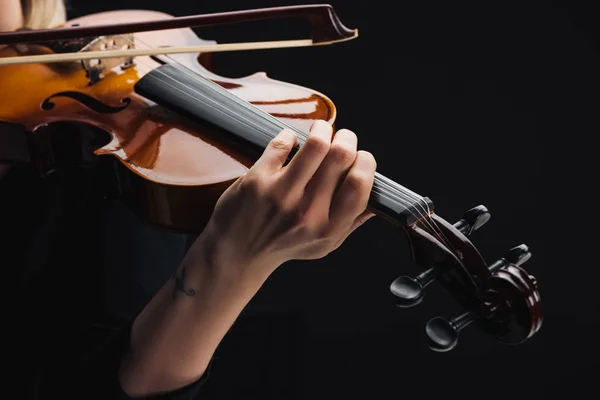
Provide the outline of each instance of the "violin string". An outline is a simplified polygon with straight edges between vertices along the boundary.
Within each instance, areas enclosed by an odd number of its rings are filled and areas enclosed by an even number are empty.
[[[427,201],[408,189],[405,189],[411,193],[413,193],[415,198],[421,198],[414,205],[417,206],[424,212],[419,214],[423,217],[423,221],[428,225],[434,235],[437,233],[438,238],[445,242],[445,245],[452,246],[447,238],[439,227],[435,221],[431,216],[432,212]],[[381,181],[391,186],[393,182],[392,180],[384,176],[381,176]],[[414,216],[415,215],[411,213]]]
[[[403,196],[400,200],[412,198],[416,200],[422,200],[422,198],[415,193],[408,190],[409,189],[404,189],[404,191],[398,191],[393,185],[396,183],[392,181],[386,178],[387,179],[380,179],[384,189],[389,188],[389,193],[384,190],[380,193],[386,195],[391,199],[399,195]],[[232,100],[245,107],[253,111],[257,109],[256,106],[249,104],[245,101],[239,102],[240,98],[227,91],[226,93],[229,95]],[[179,62],[171,57],[169,57],[177,66],[181,65],[186,69],[181,72],[184,72],[196,79],[198,78],[198,74],[192,70],[188,72],[189,68]],[[303,131],[298,131],[301,140],[306,140],[306,136]],[[161,80],[171,87],[174,85],[169,85],[167,81]],[[268,139],[272,139],[274,137],[268,134]],[[188,88],[196,93],[199,93],[191,88]],[[136,42],[142,42],[138,38]],[[154,68],[148,67],[149,71]],[[273,118],[270,114],[265,114],[268,115]],[[280,124],[280,121],[276,121]]]
[[[373,193],[398,203],[413,216],[416,220],[421,220],[425,222],[433,232],[445,242],[447,242],[442,232],[431,217],[431,211],[427,202],[420,196],[406,188],[402,191],[395,187],[396,183],[379,174],[379,182],[381,189],[375,186]],[[198,74],[170,56],[167,56],[175,65],[180,70],[196,79],[200,78]],[[228,91],[226,92],[231,100],[253,111],[258,108],[246,102]],[[304,132],[298,131],[301,139],[306,140]],[[415,206],[420,208],[422,213],[415,209],[418,216],[412,211]],[[138,38],[137,41],[148,47],[150,47]],[[415,202],[409,201],[411,197],[417,201]],[[189,87],[188,88],[197,94],[197,91]],[[161,80],[166,84],[168,85],[168,82]],[[161,74],[166,76],[166,74],[162,73]],[[211,82],[220,88],[221,87]],[[208,81],[208,79],[201,77]]]
[[[374,188],[373,193],[399,204],[410,213],[414,219],[423,221],[433,234],[441,240],[448,246],[453,247],[431,216],[431,211],[427,202],[420,196],[406,188],[399,185],[383,175],[378,174],[380,186]],[[251,104],[224,89],[219,85],[200,75],[170,56],[167,56],[179,70],[187,74],[195,79],[202,79],[220,91],[233,101],[252,111],[260,110],[263,115],[270,117],[275,121],[281,124],[283,129],[285,124]],[[296,130],[302,140],[306,140],[307,136],[302,131]],[[204,95],[193,88],[184,85],[186,88],[199,95]],[[159,70],[160,75],[172,80],[173,78]],[[160,79],[163,83],[176,89],[174,85],[169,84],[166,80]],[[265,133],[270,140],[272,136]],[[415,201],[410,201],[412,196]],[[212,100],[205,96],[206,100]],[[398,185],[403,189],[399,190]]]
[[[400,204],[405,209],[417,220],[423,220],[435,234],[436,231],[444,240],[445,236],[431,217],[431,211],[429,205],[422,197],[382,175],[377,173],[380,187],[375,187],[373,193]],[[201,78],[228,97],[232,101],[251,111],[255,112],[260,109],[241,98],[224,89],[219,85],[201,76],[197,73],[168,54],[166,57],[171,60],[178,69],[183,72],[196,79]],[[137,37],[134,43],[130,38],[122,37],[135,46],[138,42],[149,48],[152,47]],[[263,114],[273,119],[270,121],[275,123],[283,128],[290,128],[274,117],[267,113]],[[307,137],[304,132],[294,129],[301,140],[305,141]],[[202,94],[193,88],[185,86],[190,90],[197,94]],[[166,77],[172,79],[160,70],[156,71]],[[165,84],[175,88],[174,85],[170,85],[167,81],[161,79]],[[145,64],[149,71],[155,69],[150,66]],[[270,140],[274,137],[265,133]],[[138,56],[137,61],[142,61]],[[416,216],[413,210],[418,214]],[[251,122],[246,120],[247,123]]]
[[[410,197],[406,194],[400,191],[394,190],[395,188],[387,182],[378,182],[383,184],[381,193],[377,193],[378,190],[374,191],[378,194],[382,194],[390,200],[398,202],[400,204],[406,209],[413,214],[413,217],[418,218],[412,211],[413,202],[410,202]],[[225,90],[220,86],[210,81],[203,77],[200,78],[205,79],[217,89],[227,95],[230,99],[238,104],[242,105],[247,109],[254,111],[258,109],[257,107],[250,104],[231,93]],[[199,75],[193,71],[189,70],[187,66],[183,65],[176,60],[174,60],[170,57],[177,67],[183,67],[182,73],[184,72],[195,79],[198,79]],[[302,142],[308,138],[307,137],[304,132],[295,130]],[[416,196],[417,204],[422,200]],[[264,113],[265,116],[269,116],[275,120],[270,114]],[[281,126],[282,130],[285,126],[278,121],[277,121]],[[275,136],[268,135],[269,140]],[[174,78],[168,77],[166,79],[172,79]],[[418,217],[423,217],[420,213]]]
[[[398,203],[413,216],[416,220],[421,220],[425,222],[433,232],[443,233],[431,222],[435,222],[430,217],[431,211],[426,201],[420,196],[406,188],[402,191],[393,185],[400,186],[388,178],[379,175],[379,182],[381,189],[375,187],[373,191],[376,194]],[[192,77],[198,80],[199,76],[197,73],[170,56],[167,56],[175,65],[178,69]],[[250,110],[255,111],[257,107],[234,95],[228,91],[225,91],[229,98],[237,104],[241,105]],[[306,140],[305,133],[298,131],[301,140]],[[221,86],[216,84],[205,78],[200,77],[221,89]],[[192,88],[185,86],[196,94],[202,94]],[[144,45],[150,47],[138,38],[135,42],[139,42]],[[168,82],[161,80],[166,84],[172,87]],[[410,202],[411,197],[417,201]],[[273,118],[269,113],[264,113]],[[419,207],[423,212],[418,212]],[[273,137],[268,134],[270,140]],[[417,212],[418,217],[413,211]],[[166,76],[166,74],[162,73],[160,74]],[[418,209],[414,209],[415,205]]]

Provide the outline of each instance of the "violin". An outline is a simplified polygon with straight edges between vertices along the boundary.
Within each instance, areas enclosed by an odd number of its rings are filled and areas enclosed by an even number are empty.
[[[284,128],[296,132],[301,148],[313,121],[320,119],[335,123],[337,109],[328,96],[306,87],[272,79],[262,72],[234,80],[216,74],[211,66],[211,52],[333,44],[358,37],[358,31],[346,28],[330,5],[301,5],[179,17],[151,11],[110,11],[78,18],[57,29],[0,33],[0,133],[0,162],[32,164],[43,177],[60,168],[63,151],[48,128],[58,123],[76,123],[94,127],[96,134],[86,145],[71,146],[70,162],[84,164],[91,161],[84,150],[95,143],[92,156],[112,156],[116,167],[110,171],[119,197],[138,214],[158,227],[197,234],[203,230],[221,193],[256,162],[270,141]],[[465,313],[449,320],[438,316],[428,322],[425,329],[431,350],[443,352],[455,348],[459,332],[471,323],[498,340],[511,345],[523,343],[539,331],[543,318],[537,279],[521,267],[532,256],[526,245],[516,246],[493,263],[487,263],[469,237],[489,220],[490,212],[483,204],[467,211],[462,218],[452,224],[436,214],[433,201],[376,172],[368,209],[405,232],[413,258],[422,271],[417,277],[400,276],[388,287],[398,307],[412,307],[423,301],[425,289],[434,281],[457,301]],[[301,17],[310,21],[312,39],[293,41],[221,44],[199,38],[191,28],[263,19]]]

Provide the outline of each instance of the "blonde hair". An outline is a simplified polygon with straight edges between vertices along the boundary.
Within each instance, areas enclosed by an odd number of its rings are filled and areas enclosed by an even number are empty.
[[[64,0],[21,0],[23,10],[24,22],[24,27],[31,29],[40,29],[53,28],[64,24],[66,20],[66,9]]]

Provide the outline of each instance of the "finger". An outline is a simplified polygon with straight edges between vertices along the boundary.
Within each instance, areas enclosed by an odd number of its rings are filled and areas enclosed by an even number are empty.
[[[353,165],[333,198],[330,216],[330,223],[334,229],[349,229],[352,225],[357,217],[363,213],[367,208],[374,180],[374,176],[376,168],[376,162],[371,153],[364,151],[359,151]]]
[[[326,156],[330,148],[333,131],[333,127],[328,122],[321,120],[316,120],[310,128],[309,134],[305,142],[285,169],[284,176],[284,180],[288,186],[296,186],[304,188],[318,169],[321,163]]]
[[[296,133],[286,129],[281,131],[278,135],[269,142],[262,155],[252,168],[253,169],[263,169],[272,172],[278,171],[282,168],[293,148],[298,145],[298,139]]]
[[[330,150],[309,184],[309,193],[307,193],[307,199],[311,207],[320,211],[325,211],[329,217],[332,199],[336,190],[356,160],[357,154],[357,136],[351,131],[343,129],[336,133],[331,144]]]

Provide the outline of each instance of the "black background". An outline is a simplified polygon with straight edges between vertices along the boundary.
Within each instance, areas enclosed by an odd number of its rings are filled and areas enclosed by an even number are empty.
[[[236,325],[224,341],[204,398],[226,398],[228,393],[238,393],[236,398],[287,399],[457,397],[468,399],[534,399],[595,393],[598,351],[595,342],[599,319],[596,280],[599,276],[593,250],[596,171],[595,146],[599,63],[595,20],[591,5],[572,2],[444,2],[345,1],[331,2],[345,26],[359,29],[359,39],[331,46],[215,54],[215,72],[226,77],[242,77],[262,70],[272,78],[316,89],[330,97],[338,108],[337,128],[351,128],[359,137],[359,146],[375,154],[380,172],[433,201],[439,215],[453,223],[470,207],[484,203],[492,212],[492,220],[472,238],[490,263],[513,246],[526,242],[534,256],[524,267],[539,280],[545,315],[544,327],[533,339],[515,348],[501,344],[470,327],[462,333],[457,349],[445,354],[432,353],[425,345],[424,324],[435,315],[451,316],[461,311],[437,287],[431,287],[422,306],[407,310],[394,308],[389,295],[388,284],[398,275],[415,274],[403,236],[382,220],[371,220],[347,240],[343,247],[323,260],[308,262],[291,262],[279,269],[251,302],[245,312],[270,315],[253,336],[240,333]],[[296,4],[292,1],[267,1],[163,2],[106,0],[102,2],[70,0],[70,17],[119,8],[160,10],[176,16]],[[305,25],[275,21],[197,29],[199,37],[225,42],[303,38],[308,34]]]

